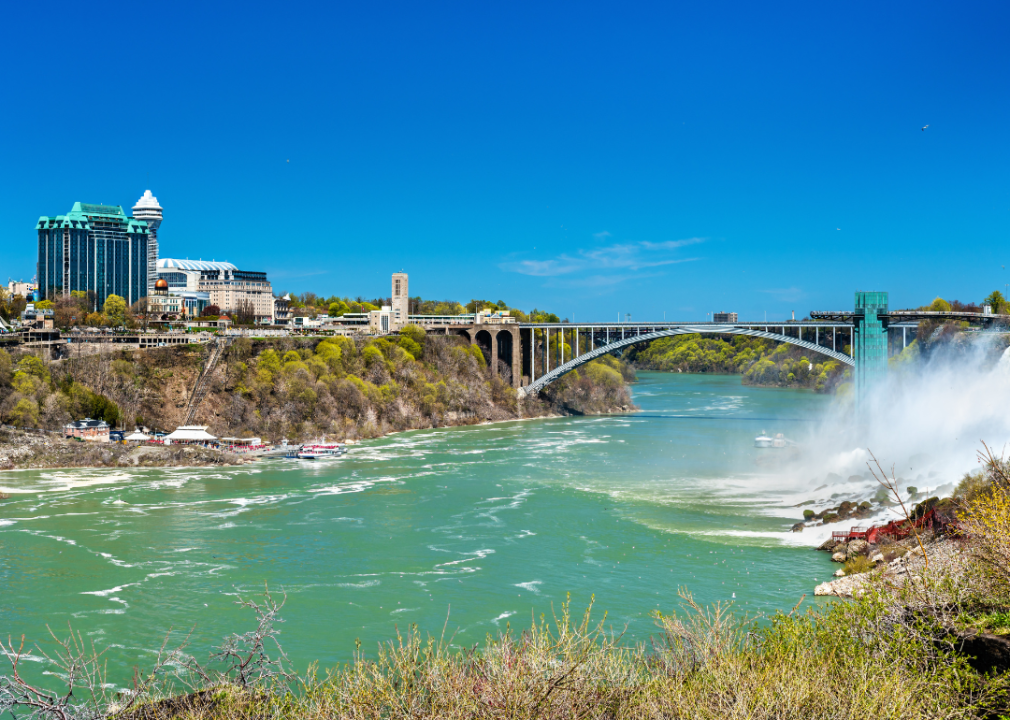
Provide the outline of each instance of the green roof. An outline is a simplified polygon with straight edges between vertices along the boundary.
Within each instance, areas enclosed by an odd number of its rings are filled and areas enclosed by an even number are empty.
[[[75,202],[71,212],[75,214],[96,215],[103,215],[119,217],[125,217],[126,215],[121,206],[112,206]]]
[[[121,206],[112,206],[75,202],[71,211],[65,215],[51,216],[41,216],[37,222],[36,229],[72,227],[90,228],[88,217],[100,216],[109,218],[125,226],[126,232],[133,234],[148,234],[149,226],[145,220],[127,217]]]

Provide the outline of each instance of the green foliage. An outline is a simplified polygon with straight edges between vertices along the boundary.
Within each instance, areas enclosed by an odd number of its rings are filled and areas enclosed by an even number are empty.
[[[623,378],[619,372],[603,363],[593,361],[582,367],[582,372],[594,382],[604,387],[614,389],[623,386]]]
[[[939,297],[936,297],[929,306],[929,310],[935,312],[951,312],[951,304],[947,301]]]
[[[450,300],[438,301],[424,300],[420,297],[410,298],[411,313],[421,315],[440,315],[451,316],[465,313],[464,307],[458,302]]]
[[[37,378],[25,372],[19,370],[14,375],[12,382],[12,386],[16,392],[25,395],[33,395],[41,389],[42,385],[41,381]]]
[[[663,718],[777,720],[841,720],[1000,717],[1006,678],[980,676],[961,658],[936,650],[936,639],[922,628],[903,624],[870,598],[804,612],[778,613],[759,622],[732,614],[730,605],[699,606],[687,592],[681,592],[684,606],[669,613],[653,613],[657,629],[649,646],[634,646],[609,631],[609,622],[592,618],[592,605],[579,616],[566,601],[550,619],[542,616],[523,629],[489,633],[477,647],[460,648],[444,635],[426,636],[413,624],[373,652],[356,651],[351,662],[322,674],[312,670],[292,684],[280,683],[277,692],[265,683],[254,692],[238,693],[232,683],[216,680],[207,694],[212,699],[192,714],[206,720],[280,720],[462,718],[525,720],[581,718]]]
[[[400,331],[400,335],[403,337],[407,337],[417,344],[423,346],[427,334],[425,330],[419,326],[411,324],[403,327]]]
[[[281,369],[281,362],[275,350],[271,348],[264,351],[259,355],[258,362],[258,367],[271,373],[278,373]]]
[[[369,344],[364,347],[362,351],[362,357],[367,367],[370,366],[374,363],[383,361],[384,357],[382,351],[374,344]]]
[[[54,304],[51,300],[47,299],[39,302],[35,304],[35,308],[39,310],[51,310],[54,308]]]
[[[119,424],[121,417],[121,413],[117,404],[105,396],[94,392],[81,384],[69,379],[60,389],[66,401],[68,414],[74,419],[82,419],[87,417],[104,420],[112,426]]]
[[[808,521],[814,518],[815,514],[814,510],[810,509],[804,509],[803,514],[804,520]]]
[[[37,378],[46,383],[50,383],[50,374],[43,361],[38,357],[34,355],[25,355],[17,362],[17,370],[26,374]]]
[[[873,568],[873,563],[871,563],[868,557],[864,555],[858,555],[844,562],[843,568],[847,576],[864,573]]]
[[[36,427],[38,423],[39,411],[37,403],[27,398],[20,398],[11,411],[8,420],[13,425],[24,427]]]
[[[410,355],[411,359],[419,359],[422,354],[422,346],[408,336],[403,336],[398,339],[398,344],[404,351]]]
[[[684,335],[658,339],[647,345],[634,347],[629,355],[632,362],[639,368],[676,372],[742,374],[745,383],[756,385],[789,386],[807,387],[819,392],[832,392],[845,376],[845,366],[841,363],[815,356],[816,363],[806,356],[803,349],[789,344],[744,336],[725,338],[696,335]]]
[[[987,304],[991,306],[993,314],[1008,314],[1008,303],[1002,292],[995,290],[983,299],[983,305]]]
[[[0,387],[10,383],[13,373],[13,363],[9,354],[4,350],[0,349]]]
[[[125,325],[127,306],[125,299],[120,296],[111,293],[107,298],[103,306],[103,312],[110,324],[114,327]]]
[[[528,316],[529,322],[548,323],[560,323],[560,318],[555,314],[539,310],[535,308]]]

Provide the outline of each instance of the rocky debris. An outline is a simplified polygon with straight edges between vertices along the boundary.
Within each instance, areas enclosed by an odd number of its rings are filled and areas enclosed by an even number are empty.
[[[238,465],[253,461],[248,458],[232,453],[196,446],[129,446],[118,444],[98,444],[65,439],[56,434],[7,428],[0,428],[0,469],[23,469],[77,467],[148,467]]]
[[[819,513],[812,514],[807,521],[811,521],[819,520],[821,525],[850,520],[856,520],[869,517],[873,514],[872,503],[868,500],[858,503],[851,501],[845,501],[841,503],[836,507],[823,510]]]
[[[807,525],[803,522],[798,522],[791,527],[791,532],[802,532]]]
[[[872,577],[881,577],[891,585],[902,586],[910,575],[919,575],[925,571],[925,564],[922,553],[915,538],[907,538],[887,548],[888,553],[876,552],[871,556],[871,561],[878,557],[885,560],[889,555],[894,558],[886,562],[879,562],[873,570],[863,573],[843,577],[838,580],[822,583],[815,587],[815,596],[859,597]],[[927,538],[925,547],[929,562],[929,571],[940,577],[957,577],[963,572],[964,556],[959,552],[956,539],[944,537],[939,539]]]
[[[845,576],[841,577],[837,580],[822,583],[816,586],[814,592],[814,596],[833,596],[847,598],[857,597],[864,592],[866,573],[849,576]]]

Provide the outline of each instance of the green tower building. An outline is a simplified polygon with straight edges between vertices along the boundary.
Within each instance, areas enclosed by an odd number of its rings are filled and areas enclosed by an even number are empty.
[[[854,374],[854,387],[857,406],[862,405],[873,387],[879,382],[885,379],[888,367],[887,326],[887,318],[879,315],[886,315],[888,311],[888,292],[874,292],[856,291],[855,296],[855,304],[853,322],[853,340],[852,355],[855,361]]]
[[[54,299],[75,290],[95,292],[99,308],[110,294],[120,295],[129,305],[148,295],[149,275],[148,247],[149,227],[145,221],[126,216],[122,207],[88,204],[77,202],[69,213],[53,217],[42,216],[36,226],[38,235],[38,286],[40,299]]]

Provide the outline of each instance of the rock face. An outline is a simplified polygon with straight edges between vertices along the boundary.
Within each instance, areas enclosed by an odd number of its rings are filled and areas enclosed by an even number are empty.
[[[956,636],[960,643],[958,650],[961,654],[968,656],[968,663],[979,672],[1004,672],[1010,668],[1010,638],[974,631],[957,633]]]
[[[831,556],[831,560],[835,562],[842,563],[846,562],[847,558],[846,554],[842,552],[836,552]]]
[[[848,545],[846,553],[848,559],[852,559],[858,556],[866,554],[869,547],[869,544],[864,540],[857,539],[850,542]]]

